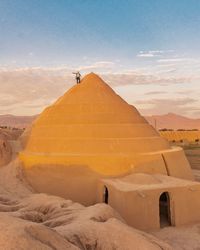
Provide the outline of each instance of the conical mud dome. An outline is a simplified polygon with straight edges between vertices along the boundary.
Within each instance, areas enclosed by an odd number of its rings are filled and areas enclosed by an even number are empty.
[[[36,159],[36,163],[52,163],[66,164],[71,157],[83,158],[82,163],[87,165],[104,174],[110,173],[113,174],[118,174],[119,170],[116,165],[112,163],[111,158],[118,157],[124,157],[133,155],[140,152],[152,152],[169,148],[168,143],[162,138],[158,134],[146,121],[138,112],[134,107],[128,104],[120,97],[99,77],[96,74],[92,73],[83,78],[80,84],[76,85],[68,91],[51,106],[44,110],[34,124],[32,130],[31,135],[24,153],[35,154]],[[108,156],[111,166],[106,162],[102,162],[103,158]],[[90,158],[95,156],[96,163],[90,164]],[[102,172],[99,168],[95,169],[95,165],[99,165],[99,160],[101,161]],[[40,161],[41,155],[47,159]],[[120,166],[120,171],[124,172],[121,168],[127,166]],[[29,159],[26,160],[29,166]]]
[[[117,176],[127,174],[131,172],[141,172],[160,173],[172,175],[167,168],[173,167],[177,153],[181,155],[179,159],[181,165],[188,165],[181,150],[175,152],[171,150],[167,141],[159,136],[156,130],[151,126],[147,122],[139,113],[135,108],[127,103],[112,90],[100,77],[92,73],[83,78],[80,84],[75,85],[61,97],[52,105],[45,109],[34,123],[25,149],[20,155],[30,180],[35,179],[35,185],[41,191],[45,191],[45,184],[36,184],[43,173],[46,182],[45,170],[52,173],[52,180],[63,183],[62,191],[57,192],[58,184],[54,186],[53,193],[57,194],[64,191],[67,178],[69,185],[74,185],[73,181],[77,182],[82,182],[82,186],[92,188],[87,184],[91,182],[95,185],[97,176]],[[170,154],[169,164],[167,159],[164,160],[164,154]],[[188,171],[180,173],[182,174],[175,173],[174,175],[187,175]],[[61,175],[65,176],[65,181],[61,178]],[[52,184],[48,184],[53,188],[52,181],[48,182]]]

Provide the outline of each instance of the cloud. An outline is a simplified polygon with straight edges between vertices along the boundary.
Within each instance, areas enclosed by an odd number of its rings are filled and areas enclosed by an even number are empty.
[[[156,56],[159,56],[152,53],[148,53],[150,52],[146,53],[140,53],[136,56],[139,57],[151,58]]]
[[[176,91],[176,94],[184,95],[193,94],[194,92],[194,90],[190,89],[186,89],[188,90],[184,90]]]
[[[86,70],[94,70],[99,69],[97,70],[112,69],[114,67],[115,63],[110,61],[99,61],[92,64],[83,66],[81,66],[77,69],[81,71],[82,69],[83,71]]]
[[[164,91],[151,91],[144,94],[147,95],[155,95],[166,94],[166,92]]]
[[[189,58],[166,58],[164,59],[158,59],[157,62],[160,63],[176,63],[179,62],[177,63],[182,62],[192,62],[190,61],[194,62],[196,60]]]
[[[102,76],[105,80],[105,81],[109,83],[113,86],[126,85],[146,85],[150,84],[159,85],[180,84],[185,83],[189,83],[193,80],[192,79],[191,77],[177,77],[165,76],[165,77],[158,75],[154,74],[154,75],[145,74],[125,73],[112,73],[110,74],[103,74]]]
[[[195,106],[192,106],[197,103],[199,101],[193,98],[182,98],[166,99],[162,98],[164,99],[154,99],[142,101],[140,100],[135,102],[141,112],[146,115],[155,114],[164,114],[173,112],[174,113],[187,115],[192,113],[193,111],[197,109]]]
[[[26,114],[30,112],[37,113],[39,109],[33,111],[36,104],[40,106],[40,109],[44,108],[48,104],[49,104],[66,91],[74,82],[73,76],[70,74],[61,74],[60,71],[54,71],[40,68],[34,69],[23,68],[15,70],[0,70],[0,112],[4,113],[11,109],[13,113],[20,113],[22,108],[22,107],[26,107]],[[6,107],[6,109],[2,107]]]
[[[0,114],[10,113],[24,115],[32,115],[41,112],[44,107],[51,104],[53,102],[70,88],[75,82],[74,75],[71,73],[76,69],[62,65],[58,67],[47,68],[43,67],[27,68],[17,68],[13,69],[4,67],[5,68],[0,68]],[[192,82],[193,78],[187,77],[171,76],[170,74],[163,76],[155,73],[149,74],[138,70],[119,73],[110,73],[106,70],[102,72],[101,70],[107,68],[112,67],[113,63],[106,61],[101,61],[95,63],[89,67],[86,66],[84,71],[88,73],[89,72],[96,67],[95,72],[100,74],[103,79],[110,85],[113,87],[129,85],[135,85],[140,86],[143,90],[145,85],[158,85],[163,86],[177,84],[188,83]],[[145,95],[162,94],[160,91],[151,91]]]
[[[162,101],[164,105],[169,105],[169,103],[176,106],[178,105],[179,106],[185,106],[187,104],[193,103],[198,101],[192,98],[179,98],[177,99],[156,99],[141,101],[137,101],[138,104],[151,104],[156,105],[161,103]]]
[[[155,57],[159,57],[165,54],[173,53],[175,51],[173,50],[150,50],[148,51],[140,51],[137,55],[137,57],[150,58]]]

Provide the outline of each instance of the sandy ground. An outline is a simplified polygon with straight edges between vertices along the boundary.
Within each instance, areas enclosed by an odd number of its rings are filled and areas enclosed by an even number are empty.
[[[200,147],[199,147],[192,149],[193,150],[189,149],[185,150],[186,155],[190,163],[192,168],[195,169],[199,169],[200,171]]]
[[[188,225],[181,227],[167,227],[162,229],[158,231],[152,232],[151,233],[155,236],[169,244],[176,250],[199,250],[200,248],[200,223],[198,224]],[[191,150],[189,149],[185,150],[186,155],[191,165],[196,181],[200,181],[200,149],[198,148]]]
[[[169,227],[163,228],[163,229],[156,232],[152,232],[152,234],[162,240],[171,245],[173,249],[178,250],[199,250],[200,248],[200,224],[196,224],[194,225],[190,225],[182,227]]]

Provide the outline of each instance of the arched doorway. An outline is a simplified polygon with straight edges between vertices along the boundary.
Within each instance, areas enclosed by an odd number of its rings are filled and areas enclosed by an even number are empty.
[[[107,204],[108,204],[108,200],[109,196],[108,189],[105,185],[104,187],[103,194],[103,202]]]
[[[159,208],[160,222],[160,226],[161,228],[169,226],[171,226],[171,222],[170,205],[170,199],[169,194],[168,192],[164,192],[160,195],[159,202]]]

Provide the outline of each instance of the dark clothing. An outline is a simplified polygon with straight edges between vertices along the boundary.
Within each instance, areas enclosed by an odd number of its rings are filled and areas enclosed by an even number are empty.
[[[76,77],[77,84],[80,83],[80,77]]]

